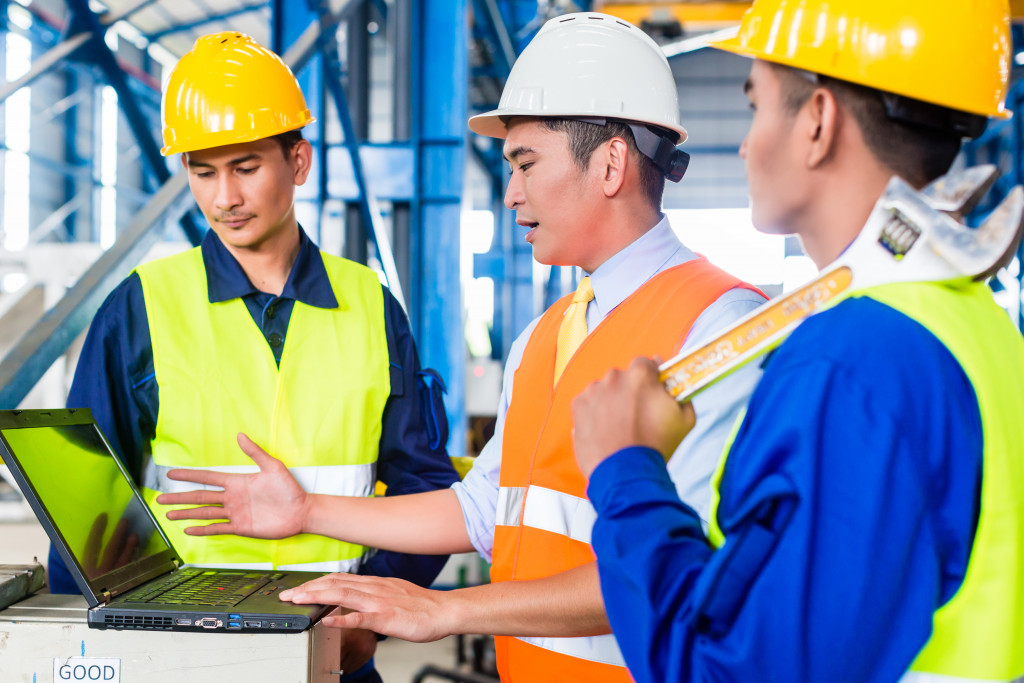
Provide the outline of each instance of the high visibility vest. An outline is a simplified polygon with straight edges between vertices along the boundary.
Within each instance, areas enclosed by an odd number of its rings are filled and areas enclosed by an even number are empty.
[[[357,571],[367,554],[364,547],[308,534],[280,540],[249,539],[236,536],[194,537],[184,535],[184,528],[197,522],[166,521],[163,513],[172,508],[153,503],[158,493],[198,489],[196,484],[168,480],[166,472],[176,467],[202,468],[228,472],[253,472],[256,466],[237,446],[236,433],[243,432],[286,465],[307,492],[367,497],[373,493],[383,410],[390,393],[389,364],[381,284],[372,270],[346,260],[321,253],[339,307],[325,310],[295,301],[279,366],[241,298],[210,304],[200,248],[138,267],[148,314],[160,403],[151,457],[143,475],[143,492],[179,554],[189,563],[227,567],[300,569],[322,571]]]
[[[921,323],[952,353],[972,385],[979,405],[983,438],[983,468],[979,519],[964,581],[954,596],[934,613],[932,635],[903,678],[903,683],[937,683],[1024,682],[1024,443],[1019,436],[1024,420],[1024,393],[1018,383],[1024,375],[1024,342],[1004,311],[996,305],[987,286],[978,282],[959,289],[935,283],[903,283],[869,288],[854,294],[872,298]],[[725,540],[717,519],[718,485],[728,456],[729,448],[712,481],[713,491],[709,539],[719,548]]]
[[[555,354],[559,326],[572,295],[561,298],[542,316],[528,342],[515,377],[513,396],[505,418],[491,577],[493,581],[529,580],[553,575],[596,560],[589,541],[596,513],[586,496],[587,481],[577,466],[572,443],[571,399],[613,367],[626,368],[636,356],[658,354],[667,359],[678,351],[696,318],[726,291],[743,283],[700,258],[659,273],[620,304],[587,337],[565,369],[558,383],[553,386]],[[590,637],[496,637],[498,666],[502,681],[526,683],[580,681],[631,681],[613,634]]]

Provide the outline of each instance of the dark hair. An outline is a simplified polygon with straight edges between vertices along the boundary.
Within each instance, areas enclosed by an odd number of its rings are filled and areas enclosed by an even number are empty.
[[[574,162],[580,170],[586,170],[594,151],[603,143],[615,137],[621,137],[626,141],[631,157],[636,160],[641,190],[651,206],[660,212],[665,184],[665,176],[650,159],[638,150],[632,131],[625,123],[613,119],[607,120],[605,125],[567,118],[550,118],[544,117],[539,120],[546,129],[558,132],[563,132],[567,135],[569,149]]]
[[[269,139],[276,141],[281,148],[286,160],[290,158],[290,154],[293,148],[304,139],[300,128],[295,130],[287,131],[270,137]]]
[[[887,114],[882,91],[830,77],[815,75],[815,81],[806,77],[796,69],[770,62],[783,83],[783,103],[789,114],[795,114],[806,103],[816,89],[820,87],[828,89],[851,113],[858,125],[868,148],[879,161],[898,175],[915,186],[921,187],[947,172],[960,150],[962,138],[958,133],[912,124],[892,118]]]

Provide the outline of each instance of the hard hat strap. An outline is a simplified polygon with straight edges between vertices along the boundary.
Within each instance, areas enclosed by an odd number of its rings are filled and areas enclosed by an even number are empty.
[[[861,87],[876,92],[881,99],[887,118],[907,125],[931,129],[931,130],[972,139],[979,137],[986,129],[988,121],[987,117],[911,98],[862,85]],[[790,67],[794,72],[821,87],[826,87],[829,81],[851,82],[826,76],[802,69]]]
[[[664,173],[668,181],[679,182],[687,170],[690,157],[688,153],[678,149],[672,140],[667,137],[668,131],[664,134],[654,132],[647,124],[625,120],[614,119],[629,127],[632,132],[637,149],[654,163],[656,167]],[[602,126],[607,125],[608,119],[601,117],[570,117],[577,120]]]

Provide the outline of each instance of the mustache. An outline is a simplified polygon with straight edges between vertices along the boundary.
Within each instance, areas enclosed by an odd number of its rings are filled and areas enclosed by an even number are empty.
[[[227,214],[221,214],[214,217],[215,222],[228,222],[248,219],[254,217],[256,214],[235,214],[229,213]]]

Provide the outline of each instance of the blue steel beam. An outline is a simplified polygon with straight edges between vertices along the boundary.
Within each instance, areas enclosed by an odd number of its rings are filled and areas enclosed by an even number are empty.
[[[466,0],[424,0],[412,3],[411,60],[412,143],[416,154],[417,196],[411,204],[413,246],[411,270],[410,314],[425,364],[438,370],[446,380],[448,389],[447,408],[450,426],[449,455],[463,455],[465,445],[466,421],[464,408],[466,352],[463,328],[460,271],[460,226],[468,93],[468,16]]]
[[[204,17],[170,26],[160,31],[150,34],[146,34],[145,38],[151,42],[156,42],[165,37],[179,32],[188,31],[204,25],[228,19],[251,12],[266,10],[269,6],[269,2],[261,2],[241,7],[228,11]]]
[[[406,301],[398,274],[393,254],[376,199],[365,173],[359,150],[359,143],[350,113],[344,88],[339,78],[327,78],[327,86],[333,98],[343,131],[345,145],[349,150],[353,173],[361,194],[360,207],[365,225],[370,226],[369,237],[374,245],[385,275],[389,289],[403,307],[407,308]],[[326,6],[327,2],[321,2],[321,19],[322,55],[325,61],[325,72],[339,72],[337,44],[333,27],[336,23]]]
[[[117,93],[119,106],[136,140],[143,152],[144,166],[160,183],[166,182],[171,176],[150,127],[150,120],[144,115],[135,98],[125,75],[112,52],[104,41],[105,28],[101,26],[97,17],[88,6],[88,0],[67,0],[71,15],[69,33],[76,35],[82,32],[90,33],[90,39],[85,49],[100,68],[107,80]],[[185,213],[180,221],[186,236],[193,245],[198,245],[204,233],[191,214]]]

